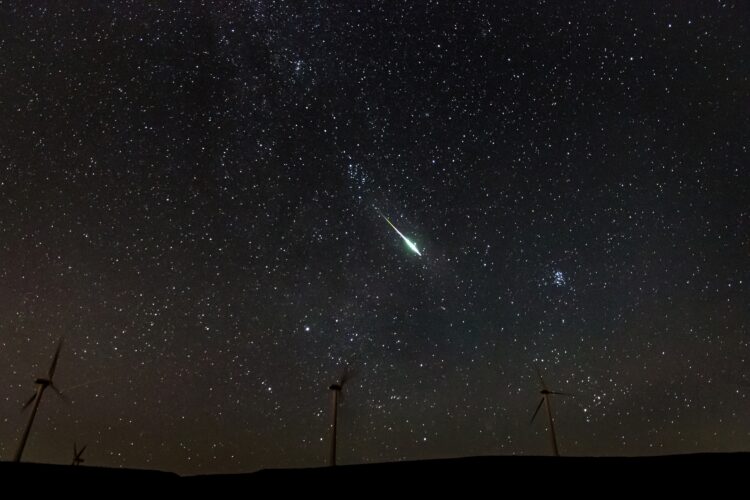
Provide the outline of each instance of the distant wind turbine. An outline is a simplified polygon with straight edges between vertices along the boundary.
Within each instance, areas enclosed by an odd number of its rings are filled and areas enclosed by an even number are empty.
[[[77,445],[74,441],[74,445],[73,452],[74,450],[73,460],[71,465],[76,466],[77,466],[84,462],[82,455],[85,450],[87,446],[88,445],[84,445],[80,450],[77,449]]]
[[[540,370],[537,367],[536,370],[541,386],[540,394],[543,396],[537,407],[531,420],[532,424],[544,403],[546,407],[549,423],[550,437],[554,456],[560,456],[559,452],[555,430],[554,423],[550,401],[550,395],[571,396],[573,395],[571,394],[553,391],[549,390],[541,374]]]
[[[338,403],[343,387],[347,381],[351,378],[352,372],[348,366],[347,366],[344,371],[338,382],[329,386],[329,390],[331,391],[331,409],[332,413],[331,426],[331,437],[329,459],[329,466],[336,466],[337,441],[337,425]]]
[[[53,382],[53,378],[56,367],[63,342],[62,337],[58,342],[54,356],[46,378],[37,378],[35,382],[36,386],[36,391],[23,406],[23,411],[33,403],[33,406],[26,426],[17,450],[14,457],[14,462],[20,462],[23,451],[26,443],[43,394],[47,387],[51,387],[61,398],[65,399]]]

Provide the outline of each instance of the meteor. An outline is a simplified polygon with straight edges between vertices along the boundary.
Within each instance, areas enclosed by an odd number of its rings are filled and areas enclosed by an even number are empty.
[[[386,221],[398,234],[404,241],[411,250],[420,256],[422,255],[417,247],[415,243],[414,243],[405,236],[392,224],[390,220],[381,213],[380,214]]]

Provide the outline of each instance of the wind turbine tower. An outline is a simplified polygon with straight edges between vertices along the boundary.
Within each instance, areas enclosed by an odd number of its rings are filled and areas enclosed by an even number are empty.
[[[554,424],[554,420],[550,402],[550,395],[571,396],[573,395],[571,394],[553,391],[549,390],[543,378],[539,369],[536,369],[541,386],[540,393],[542,397],[537,407],[531,420],[531,424],[534,421],[542,406],[545,405],[548,417],[550,436],[553,453],[554,456],[560,456]]]
[[[33,406],[29,418],[13,460],[15,462],[20,462],[30,431],[42,397],[47,387],[51,388],[62,398],[62,394],[54,384],[53,379],[54,374],[63,342],[61,337],[58,343],[53,359],[46,378],[37,378],[35,382],[36,386],[36,393],[27,401],[23,407],[24,410],[33,403]]]
[[[337,440],[337,426],[338,404],[342,390],[345,384],[349,379],[351,375],[351,370],[347,367],[344,371],[338,382],[329,386],[329,390],[331,393],[331,436],[329,456],[329,466],[336,466]]]

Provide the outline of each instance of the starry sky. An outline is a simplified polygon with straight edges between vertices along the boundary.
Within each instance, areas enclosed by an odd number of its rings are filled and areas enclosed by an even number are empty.
[[[538,365],[550,387],[576,396],[552,400],[561,452],[570,455],[637,455],[750,449],[750,350],[748,274],[750,251],[750,6],[747,2],[449,1],[103,1],[0,2],[0,459],[10,461],[27,417],[19,409],[34,390],[33,379],[46,373],[58,337],[66,338],[55,378],[69,403],[46,391],[23,459],[69,464],[74,442],[87,445],[85,464],[206,473],[326,464],[330,386],[348,364],[355,374],[344,387],[339,416],[339,461],[351,463],[477,455],[550,453],[545,417],[529,423],[539,398]],[[420,249],[421,257],[412,252],[379,212]]]

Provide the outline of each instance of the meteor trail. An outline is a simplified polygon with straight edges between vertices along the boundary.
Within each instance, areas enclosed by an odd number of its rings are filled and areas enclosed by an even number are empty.
[[[386,221],[398,234],[404,241],[411,250],[420,256],[422,255],[416,245],[416,244],[411,241],[405,236],[392,224],[390,220],[381,213],[380,214]]]

